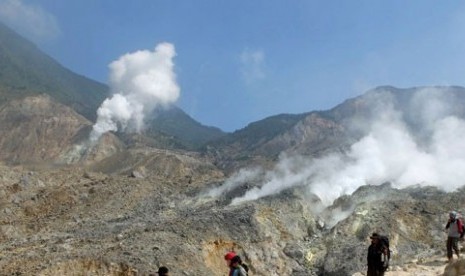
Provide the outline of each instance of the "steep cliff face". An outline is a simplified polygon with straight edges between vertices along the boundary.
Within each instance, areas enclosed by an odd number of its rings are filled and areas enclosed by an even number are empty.
[[[300,121],[294,126],[285,132],[277,136],[265,143],[257,150],[257,154],[263,155],[270,154],[277,155],[281,153],[297,154],[318,156],[325,152],[325,151],[334,149],[334,147],[343,145],[347,142],[346,131],[346,127],[342,124],[322,116],[318,113],[311,113]]]
[[[2,107],[0,111],[0,123],[1,127],[0,142],[0,155],[2,159],[11,162],[40,162],[46,160],[58,161],[62,152],[68,150],[86,130],[90,128],[90,122],[67,107],[54,102],[50,97],[44,95],[35,97],[28,97],[22,100],[15,100]]]
[[[27,97],[23,99],[14,100],[0,107],[0,159],[9,163],[52,164],[61,164],[71,162],[83,161],[83,156],[79,155],[74,158],[70,159],[67,153],[72,152],[75,146],[85,142],[91,129],[91,123],[72,109],[57,102],[48,96],[44,95]],[[100,152],[105,152],[104,148],[111,149],[103,155],[111,154],[117,151],[120,147],[116,138],[108,137],[106,139],[102,139],[101,144],[97,146]],[[96,153],[95,159],[103,158]]]

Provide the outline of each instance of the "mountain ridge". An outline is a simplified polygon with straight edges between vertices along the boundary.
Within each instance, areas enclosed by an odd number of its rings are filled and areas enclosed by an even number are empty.
[[[98,107],[109,94],[109,87],[106,85],[77,74],[64,67],[51,57],[44,53],[35,45],[0,22],[0,105],[4,104],[11,100],[37,95],[46,94],[63,104],[69,106],[89,120],[95,122]],[[217,128],[202,125],[179,108],[174,106],[169,109],[156,111],[147,121],[146,135],[154,139],[165,139],[164,136],[168,136],[175,140],[174,144],[178,144],[187,149],[194,149],[206,142],[224,135],[224,132]],[[157,144],[162,147],[166,145],[162,143]]]
[[[2,103],[11,99],[38,94],[48,94],[60,102],[70,106],[82,115],[92,121],[96,118],[96,110],[100,104],[108,94],[108,89],[105,85],[80,75],[74,73],[61,65],[52,58],[44,53],[36,46],[31,42],[25,39],[0,22],[0,94]]]
[[[230,171],[249,164],[248,160],[275,160],[283,153],[305,155],[316,157],[321,156],[326,153],[342,151],[367,134],[365,129],[368,118],[375,117],[386,111],[388,107],[400,111],[407,127],[413,130],[419,126],[421,118],[427,110],[421,110],[423,104],[417,95],[420,92],[430,93],[433,100],[441,100],[454,108],[443,111],[450,115],[454,115],[460,118],[465,118],[465,88],[458,86],[427,86],[407,88],[398,88],[391,86],[381,86],[370,90],[363,94],[353,98],[348,99],[328,110],[320,111],[315,111],[299,114],[285,114],[272,116],[250,124],[246,127],[210,143],[205,148],[206,154],[216,158],[219,166]],[[354,127],[354,122],[365,121],[364,125]],[[282,124],[286,120],[290,124]],[[261,128],[268,131],[260,132]]]

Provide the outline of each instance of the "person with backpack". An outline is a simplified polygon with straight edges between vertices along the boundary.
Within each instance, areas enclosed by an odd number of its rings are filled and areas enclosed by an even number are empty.
[[[367,268],[367,276],[383,276],[389,265],[390,254],[388,237],[381,236],[377,233],[373,233],[370,237],[371,241],[371,244],[368,248],[367,261],[368,270]]]
[[[248,267],[244,264],[242,262],[241,258],[234,252],[232,251],[227,253],[224,257],[229,268],[229,272],[228,276],[247,276],[248,274]]]
[[[449,219],[447,223],[445,228],[448,232],[447,245],[446,243],[447,252],[447,256],[450,263],[453,259],[453,250],[456,254],[458,259],[460,257],[460,253],[458,243],[460,238],[463,238],[464,232],[464,227],[462,222],[458,217],[458,213],[455,211],[451,211],[449,214]]]

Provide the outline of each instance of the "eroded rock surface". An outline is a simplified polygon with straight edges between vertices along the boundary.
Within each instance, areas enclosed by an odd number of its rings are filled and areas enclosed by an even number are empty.
[[[94,273],[100,275],[143,275],[156,271],[158,265],[166,265],[177,275],[222,275],[226,272],[222,255],[229,250],[234,250],[241,254],[254,275],[351,275],[365,270],[365,256],[371,232],[376,231],[390,235],[391,240],[392,258],[392,273],[417,266],[424,266],[428,258],[436,257],[443,261],[445,234],[443,229],[448,209],[465,210],[463,191],[445,193],[433,188],[414,187],[402,190],[392,189],[389,184],[362,187],[352,195],[340,198],[331,206],[322,209],[321,202],[309,199],[298,189],[287,191],[279,195],[237,205],[229,205],[230,197],[209,198],[203,196],[205,190],[218,184],[219,179],[208,183],[203,179],[181,185],[178,181],[149,173],[143,178],[135,178],[125,174],[105,174],[78,168],[66,168],[32,172],[25,168],[2,166],[0,188],[0,242],[1,252],[0,265],[6,274],[38,275],[61,275]],[[444,269],[445,263],[440,261],[433,266]]]

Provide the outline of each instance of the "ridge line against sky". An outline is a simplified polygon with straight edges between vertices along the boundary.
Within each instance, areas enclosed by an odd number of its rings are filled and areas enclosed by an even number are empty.
[[[0,0],[0,20],[36,44],[66,67],[78,73],[108,84],[108,64],[122,55],[139,50],[152,49],[160,42],[169,42],[176,46],[175,70],[181,90],[178,105],[198,121],[230,131],[241,128],[250,123],[278,113],[297,113],[328,109],[375,86],[390,85],[401,87],[436,85],[465,85],[465,3],[461,1],[449,1],[440,4],[436,1],[307,1],[247,0],[231,1],[202,0],[198,1],[163,1],[141,0],[136,2],[80,0],[57,1],[51,0]]]

